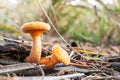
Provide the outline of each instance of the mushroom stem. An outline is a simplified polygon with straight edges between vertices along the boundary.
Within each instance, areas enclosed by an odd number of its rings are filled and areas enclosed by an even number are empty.
[[[37,63],[37,65],[41,57],[41,48],[42,50],[41,41],[41,37],[40,36],[42,35],[42,31],[41,33],[39,32],[40,33],[34,32],[36,33],[33,32],[31,33],[30,33],[32,37],[33,43],[31,51],[29,56],[26,58],[26,62]]]

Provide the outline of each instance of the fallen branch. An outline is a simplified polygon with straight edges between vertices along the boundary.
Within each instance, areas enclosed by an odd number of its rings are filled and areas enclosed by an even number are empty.
[[[0,67],[0,75],[2,73],[6,73],[11,72],[23,70],[34,68],[36,67],[36,66],[29,63],[21,63],[19,64],[8,65],[6,66]]]
[[[17,64],[21,63],[21,62],[13,60],[5,59],[0,59],[0,64],[5,65]]]
[[[64,72],[66,72],[70,71],[68,72],[72,71],[82,73],[95,73],[106,72],[103,70],[91,70],[83,68],[79,68],[75,66],[64,66],[62,67],[58,66],[60,67],[56,67],[53,69]]]
[[[67,75],[59,76],[46,76],[45,75],[44,80],[55,80],[68,79],[78,77],[80,77],[84,75],[83,73],[76,73]],[[17,76],[18,80],[41,80],[43,78],[41,77],[18,77]]]
[[[103,77],[97,76],[90,76],[86,77],[82,80],[120,80],[120,77],[112,76]]]

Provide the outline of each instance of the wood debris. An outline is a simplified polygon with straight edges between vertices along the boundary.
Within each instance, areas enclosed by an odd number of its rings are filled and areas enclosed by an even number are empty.
[[[31,80],[29,79],[37,80],[42,79],[47,80],[47,79],[51,80],[55,79],[53,80],[59,79],[57,80],[64,79],[71,79],[69,78],[78,79],[85,79],[87,80],[88,78],[92,80],[97,79],[111,79],[113,78],[117,79],[120,77],[114,77],[110,75],[116,75],[116,72],[112,72],[112,70],[114,70],[118,72],[118,76],[120,71],[119,68],[119,56],[113,57],[112,55],[114,54],[119,55],[119,47],[115,46],[105,47],[107,48],[99,47],[94,47],[86,45],[87,46],[81,47],[77,45],[73,47],[75,49],[80,53],[78,54],[75,54],[77,53],[70,49],[72,48],[65,46],[62,46],[62,44],[65,44],[60,40],[53,39],[51,43],[51,41],[49,42],[48,40],[44,45],[44,41],[43,44],[44,48],[42,48],[42,56],[47,56],[51,54],[53,54],[52,53],[51,49],[53,45],[52,42],[54,43],[54,44],[59,42],[64,49],[68,52],[71,58],[71,60],[70,58],[71,64],[67,66],[66,66],[62,64],[57,64],[54,68],[46,69],[43,64],[41,69],[38,66],[28,63],[24,63],[24,59],[29,55],[31,47],[31,42],[29,45],[27,41],[25,41],[14,40],[7,38],[2,39],[7,43],[0,45],[0,65],[1,63],[0,69],[0,73],[1,75],[5,75],[13,73],[14,73],[18,76],[13,77],[16,79]],[[94,75],[94,73],[97,74],[102,74],[98,78],[96,74],[95,77],[91,77],[89,76]],[[9,78],[11,79],[14,78],[10,76],[6,78],[6,77],[1,76],[1,78],[5,78],[9,80]],[[87,60],[83,60],[81,56],[79,54],[80,54],[84,56],[88,59]],[[106,77],[108,76],[103,76],[103,74],[104,74],[109,76],[109,78]],[[21,76],[30,76],[28,77],[19,77]],[[42,69],[43,69],[43,73],[41,70]],[[113,62],[115,63],[112,63]]]

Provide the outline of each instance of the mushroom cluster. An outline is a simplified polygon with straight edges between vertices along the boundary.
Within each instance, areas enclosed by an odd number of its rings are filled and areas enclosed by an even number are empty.
[[[44,57],[41,58],[41,51],[42,47],[41,43],[41,39],[40,37],[43,33],[44,32],[48,30],[50,30],[50,25],[46,23],[42,22],[31,22],[23,24],[23,26],[21,28],[24,33],[29,33],[31,35],[32,39],[33,42],[31,51],[29,55],[29,56],[26,57],[25,62],[35,63],[39,65],[39,64],[43,64],[48,68],[52,67],[58,63],[65,63],[63,64],[68,65],[70,62],[70,58],[67,52],[62,48],[58,45],[54,45],[52,49],[52,54],[50,56]]]

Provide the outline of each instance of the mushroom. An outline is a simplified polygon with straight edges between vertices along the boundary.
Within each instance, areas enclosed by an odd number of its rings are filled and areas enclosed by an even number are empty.
[[[67,52],[62,48],[58,45],[54,45],[52,48],[52,54],[51,55],[46,57],[42,57],[40,61],[39,60],[39,64],[44,64],[46,68],[50,68],[55,66],[53,65],[56,65],[58,63],[62,63],[66,65],[69,65],[70,63],[70,58]]]
[[[33,44],[32,47],[30,54],[28,57],[26,57],[25,61],[28,62],[33,63],[37,63],[37,65],[41,57],[41,50],[42,46],[41,45],[41,41],[40,37],[43,33],[44,32],[48,30],[50,30],[50,28],[49,24],[42,22],[30,22],[28,23],[23,24],[23,26],[21,28],[24,33],[30,33],[30,34],[32,37]]]

